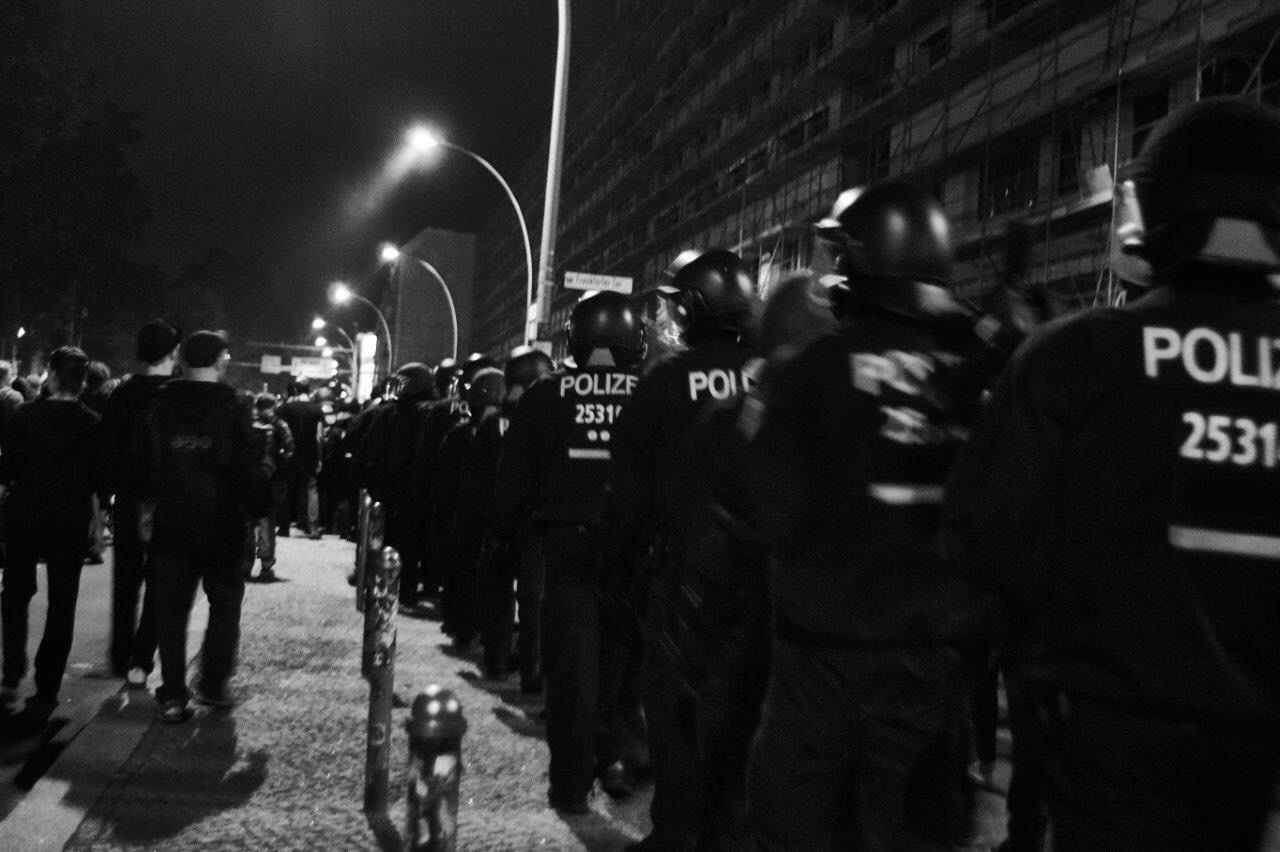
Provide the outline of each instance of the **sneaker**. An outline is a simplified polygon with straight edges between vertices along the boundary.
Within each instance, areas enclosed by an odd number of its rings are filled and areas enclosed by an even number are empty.
[[[91,552],[86,556],[85,563],[89,565],[103,565],[105,562],[104,558],[101,553]]]
[[[263,568],[256,578],[258,582],[267,583],[277,582],[279,579],[278,575],[271,568]]]
[[[148,672],[139,666],[134,666],[129,669],[125,677],[127,688],[134,689],[145,689],[148,677]]]
[[[25,706],[21,711],[0,717],[0,730],[7,734],[20,735],[27,735],[40,733],[48,726],[50,714]]]
[[[208,687],[201,685],[197,691],[195,701],[202,705],[217,708],[233,708],[239,704],[239,698],[228,688],[224,685],[216,687]]]
[[[635,791],[634,783],[629,770],[623,760],[618,760],[611,763],[600,772],[600,778],[602,789],[612,798],[619,801],[629,798]]]
[[[191,711],[186,701],[173,699],[161,702],[157,709],[157,717],[162,721],[168,723],[182,723],[191,717]]]

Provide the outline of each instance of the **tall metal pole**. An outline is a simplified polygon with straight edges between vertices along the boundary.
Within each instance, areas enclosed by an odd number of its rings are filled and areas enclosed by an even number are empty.
[[[394,370],[393,352],[391,335],[388,324],[384,315],[380,309],[370,300],[352,291],[351,298],[361,302],[369,307],[374,311],[387,342],[386,350],[387,352],[387,375],[390,376]]]
[[[537,322],[540,327],[548,321],[554,284],[555,264],[555,241],[558,228],[560,185],[568,78],[570,14],[569,0],[558,0],[558,35],[556,61],[556,76],[553,97],[546,186],[540,247],[539,270],[539,291],[537,303]],[[530,323],[526,321],[525,342],[531,341]]]

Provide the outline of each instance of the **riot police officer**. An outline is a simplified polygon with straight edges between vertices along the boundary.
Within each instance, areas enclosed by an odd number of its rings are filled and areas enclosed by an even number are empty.
[[[495,493],[494,528],[500,543],[509,547],[523,516],[529,511],[540,538],[546,573],[543,626],[546,652],[547,738],[551,754],[549,803],[568,813],[585,813],[595,774],[595,737],[597,686],[601,674],[599,592],[602,557],[602,516],[608,469],[618,419],[634,390],[645,347],[642,321],[625,296],[605,291],[584,295],[572,311],[565,332],[574,363],[545,377],[525,390],[506,434]]]
[[[1083,313],[1043,328],[1018,351],[993,393],[988,412],[962,455],[948,489],[948,529],[953,552],[969,577],[999,593],[1018,642],[1039,648],[1030,665],[1044,711],[1053,716],[1048,795],[1056,849],[1258,849],[1280,760],[1280,618],[1280,526],[1275,435],[1280,423],[1279,301],[1274,276],[1280,269],[1280,113],[1243,99],[1208,99],[1181,109],[1150,134],[1126,188],[1139,216],[1119,238],[1150,267],[1152,290],[1133,303]]]
[[[545,573],[540,548],[535,547],[531,519],[526,513],[513,543],[516,580],[519,631],[517,639],[521,689],[526,694],[538,694],[542,689],[541,614]],[[507,392],[502,405],[502,419],[504,434],[525,391],[535,382],[555,369],[555,363],[548,354],[530,346],[519,346],[508,355],[504,368],[504,376]]]
[[[966,651],[987,641],[983,601],[968,585],[949,575],[936,549],[944,479],[967,430],[963,417],[973,401],[956,398],[946,374],[961,365],[972,338],[969,312],[948,287],[953,257],[947,219],[936,200],[902,179],[889,179],[843,195],[819,232],[832,251],[834,272],[844,280],[830,292],[840,329],[810,344],[773,377],[752,451],[752,502],[773,555],[774,639],[768,690],[749,768],[749,800],[756,841],[762,849],[902,848],[928,834],[946,843],[949,825],[924,826],[914,813],[946,814],[924,795],[962,789],[963,758],[951,759],[965,722],[969,666]],[[942,783],[923,789],[922,778],[938,778]]]
[[[680,602],[706,588],[699,580],[706,532],[702,512],[711,495],[711,478],[693,426],[713,407],[730,402],[750,384],[744,366],[754,352],[745,339],[754,322],[758,304],[752,282],[737,254],[721,249],[685,251],[675,259],[660,290],[677,317],[685,350],[656,362],[646,374],[619,425],[612,472],[615,542],[632,560],[644,553],[643,611],[644,653],[642,691],[655,786],[651,808],[653,831],[638,849],[689,849],[746,832],[741,818],[728,813],[733,793],[718,786],[715,797],[707,796],[708,784],[734,774],[727,766],[703,766],[699,757],[722,724],[699,725],[699,717],[712,703],[701,706],[691,672],[717,663],[694,658],[695,642],[688,636]]]

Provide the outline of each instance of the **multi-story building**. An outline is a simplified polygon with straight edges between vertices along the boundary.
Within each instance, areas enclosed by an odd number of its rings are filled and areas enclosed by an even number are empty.
[[[1242,94],[1280,104],[1280,6],[1270,0],[841,0],[636,0],[621,4],[614,44],[602,50],[593,70],[572,80],[557,251],[557,276],[568,270],[634,276],[639,290],[651,287],[676,253],[691,246],[727,246],[737,251],[755,268],[763,291],[784,271],[810,264],[810,224],[830,207],[841,188],[900,173],[933,190],[952,218],[958,241],[958,280],[973,293],[989,287],[1005,273],[1004,243],[1011,221],[1025,223],[1025,276],[1044,287],[1062,311],[1121,297],[1108,264],[1117,185],[1153,124],[1178,105],[1212,94]],[[518,340],[523,312],[523,261],[516,231],[497,209],[479,236],[477,346],[499,350]],[[540,206],[545,146],[518,181],[527,207]],[[557,289],[548,328],[560,326],[577,294]]]
[[[391,269],[389,284],[382,294],[382,308],[390,328],[396,364],[417,361],[433,364],[456,353],[461,360],[470,351],[475,283],[476,237],[472,234],[427,227],[400,248],[400,256]]]

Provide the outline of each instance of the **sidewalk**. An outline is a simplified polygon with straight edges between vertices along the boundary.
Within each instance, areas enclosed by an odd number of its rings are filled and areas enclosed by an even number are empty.
[[[30,793],[0,825],[0,849],[135,849],[150,848],[361,849],[400,848],[408,751],[403,725],[408,710],[393,711],[391,814],[388,823],[372,826],[361,811],[368,688],[359,673],[361,621],[345,578],[353,558],[353,546],[329,537],[321,541],[282,539],[278,571],[287,582],[249,585],[245,600],[238,685],[246,701],[232,712],[200,708],[192,721],[178,726],[153,721],[154,702],[146,694],[121,692],[111,696]],[[545,806],[547,758],[542,725],[532,720],[542,703],[520,695],[516,677],[498,686],[482,680],[476,660],[452,657],[435,620],[400,618],[396,692],[408,699],[433,682],[456,691],[470,726],[465,742],[459,848],[493,850],[564,849],[617,850],[647,830],[647,795],[615,810],[608,798],[598,795],[588,816],[562,818]]]
[[[293,538],[280,541],[279,584],[249,584],[245,600],[238,686],[246,701],[232,711],[201,709],[184,725],[155,722],[153,699],[145,693],[116,690],[105,696],[93,718],[0,825],[0,849],[43,850],[232,849],[402,849],[408,752],[403,726],[408,710],[394,710],[389,819],[370,821],[361,810],[368,692],[359,670],[362,621],[345,578],[353,559],[353,546],[329,537],[319,542]],[[432,682],[456,691],[470,726],[465,742],[458,848],[468,850],[617,850],[647,833],[649,789],[620,806],[599,793],[585,817],[563,817],[546,807],[547,763],[544,726],[535,720],[542,700],[521,695],[517,676],[497,685],[480,678],[477,654],[455,657],[434,619],[400,617],[395,692],[409,701]],[[978,850],[1002,836],[1003,799],[982,794]],[[1000,786],[1007,784],[1007,763],[1000,762]],[[189,650],[198,651],[199,632]]]

